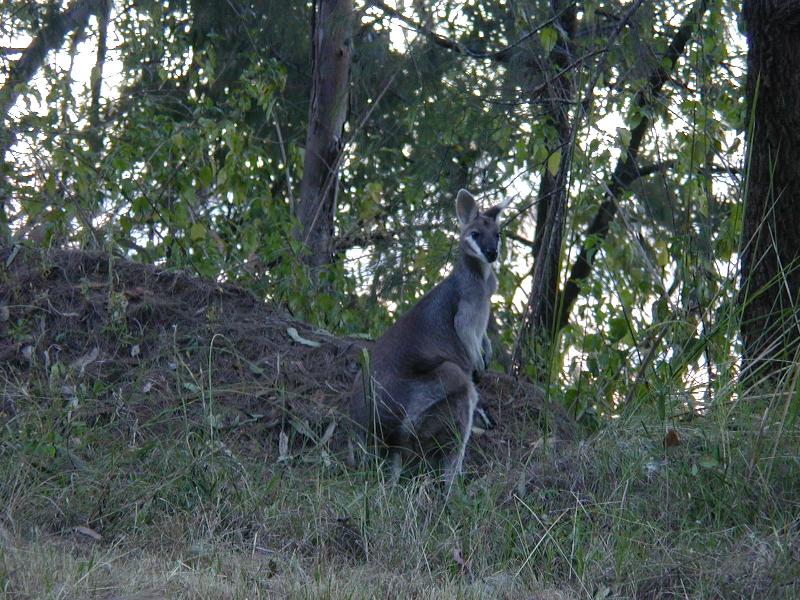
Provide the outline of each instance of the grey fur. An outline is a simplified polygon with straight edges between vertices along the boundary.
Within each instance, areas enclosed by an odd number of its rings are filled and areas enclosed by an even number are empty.
[[[374,382],[374,398],[366,398],[363,372],[356,378],[350,403],[350,416],[364,446],[371,437],[389,447],[393,453],[394,479],[398,478],[403,456],[413,453],[425,458],[441,454],[448,491],[461,470],[478,399],[472,376],[485,370],[491,357],[491,347],[486,332],[490,310],[490,300],[498,285],[491,264],[498,257],[500,212],[506,205],[498,205],[481,214],[473,197],[464,189],[457,194],[456,209],[461,227],[460,257],[451,274],[431,290],[391,326],[376,343],[370,355],[371,375]]]

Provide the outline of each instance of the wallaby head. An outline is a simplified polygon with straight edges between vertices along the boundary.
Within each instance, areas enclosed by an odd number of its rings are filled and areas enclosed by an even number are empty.
[[[498,257],[500,244],[499,225],[501,214],[506,204],[496,205],[484,212],[481,212],[474,198],[467,190],[462,189],[457,193],[456,204],[456,211],[461,229],[461,249],[466,256],[470,256],[485,264],[493,263]]]

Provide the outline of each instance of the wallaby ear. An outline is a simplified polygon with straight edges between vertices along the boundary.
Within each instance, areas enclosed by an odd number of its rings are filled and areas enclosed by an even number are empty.
[[[498,226],[500,223],[501,217],[504,210],[510,203],[511,199],[509,198],[499,204],[492,207],[486,211],[485,211],[484,215],[494,220]]]
[[[494,219],[499,226],[502,214],[505,210],[512,202],[512,198],[509,197],[495,207],[497,212],[494,215]]]
[[[478,206],[472,194],[464,189],[460,189],[457,195],[456,202],[456,211],[458,219],[461,225],[465,226],[474,220],[478,215]]]

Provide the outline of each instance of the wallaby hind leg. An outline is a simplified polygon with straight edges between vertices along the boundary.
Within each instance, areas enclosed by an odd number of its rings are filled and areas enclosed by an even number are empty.
[[[405,414],[397,434],[396,443],[402,450],[403,459],[415,456],[424,462],[430,457],[431,451],[444,447],[450,448],[456,444],[458,435],[454,434],[454,430],[462,430],[463,424],[462,411],[461,407],[466,401],[471,384],[468,375],[456,364],[448,361],[443,363],[423,378],[412,380],[406,380],[403,390],[405,394],[403,409]]]
[[[363,431],[355,425],[351,423],[347,435],[347,444],[346,463],[349,468],[354,470],[359,468],[363,462],[362,458],[366,450],[366,437]]]
[[[391,464],[391,473],[389,481],[390,485],[395,486],[399,484],[403,466],[403,451],[399,448],[395,448],[390,452]]]
[[[455,480],[461,472],[467,445],[472,429],[474,411],[478,401],[478,395],[474,386],[470,381],[464,396],[457,399],[456,412],[458,424],[458,436],[457,445],[445,459],[444,464],[444,477],[448,497]]]

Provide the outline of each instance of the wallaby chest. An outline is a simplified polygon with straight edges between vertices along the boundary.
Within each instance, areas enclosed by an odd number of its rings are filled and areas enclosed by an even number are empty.
[[[486,332],[490,313],[490,300],[497,287],[497,281],[493,271],[475,273],[462,269],[455,273],[458,283],[459,292],[454,327],[467,352],[474,364],[481,364],[477,361],[481,355],[482,340]]]

